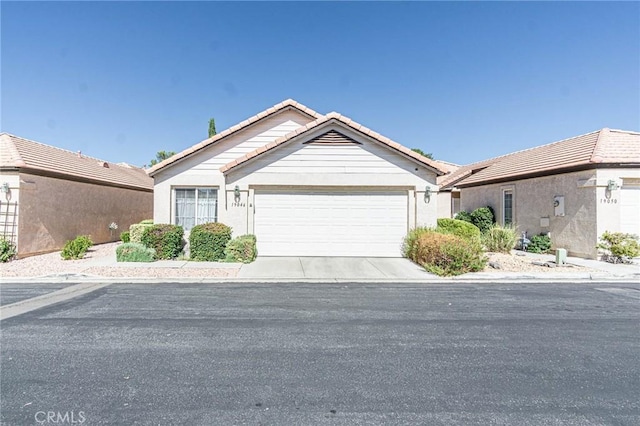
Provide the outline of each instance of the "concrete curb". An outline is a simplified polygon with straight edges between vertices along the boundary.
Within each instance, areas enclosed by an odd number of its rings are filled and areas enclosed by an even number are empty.
[[[82,284],[83,283],[92,284],[152,284],[173,283],[196,284],[270,284],[315,283],[320,284],[351,283],[374,284],[436,284],[459,283],[493,284],[506,283],[547,283],[570,282],[588,282],[595,281],[602,282],[631,281],[638,282],[639,278],[637,275],[619,275],[584,273],[568,274],[521,275],[493,274],[489,276],[472,276],[464,275],[446,278],[430,277],[423,279],[353,278],[346,277],[336,278],[216,278],[159,278],[86,276],[73,274],[50,276],[5,278],[4,282],[19,283],[57,283],[61,282]]]

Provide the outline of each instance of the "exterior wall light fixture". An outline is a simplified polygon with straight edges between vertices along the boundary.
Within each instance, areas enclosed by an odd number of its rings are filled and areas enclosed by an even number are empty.
[[[431,199],[432,191],[431,193],[431,188],[428,186],[426,186],[424,196],[424,201],[425,203],[429,203]]]
[[[5,193],[9,193],[10,189],[9,184],[8,182],[4,182],[0,187],[0,192]]]
[[[240,202],[241,192],[240,194],[240,189],[238,185],[236,185],[234,189],[234,199],[236,203],[238,203]]]
[[[616,181],[614,180],[609,180],[606,189],[610,192],[619,189],[620,187]]]

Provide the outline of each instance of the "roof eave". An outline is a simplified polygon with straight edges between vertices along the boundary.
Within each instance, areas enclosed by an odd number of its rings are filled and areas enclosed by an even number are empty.
[[[224,175],[235,169],[250,163],[257,157],[282,145],[293,141],[313,130],[335,123],[339,123],[350,128],[350,129],[376,141],[393,150],[404,157],[422,166],[430,169],[438,176],[442,176],[447,173],[431,164],[431,160],[407,149],[408,152],[404,152],[399,144],[337,113],[332,112],[307,125],[300,128],[251,153],[247,154],[247,158],[243,159],[235,160],[223,166],[219,169]],[[383,142],[383,139],[388,139],[388,143]]]

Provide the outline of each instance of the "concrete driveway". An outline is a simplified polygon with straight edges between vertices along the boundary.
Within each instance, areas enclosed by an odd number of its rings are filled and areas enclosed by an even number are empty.
[[[237,278],[258,279],[339,279],[400,279],[398,280],[432,278],[433,276],[417,265],[407,259],[401,258],[321,257],[258,257],[255,262],[242,266]]]

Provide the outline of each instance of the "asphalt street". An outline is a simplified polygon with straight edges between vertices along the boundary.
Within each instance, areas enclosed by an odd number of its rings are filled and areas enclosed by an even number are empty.
[[[0,418],[3,425],[56,424],[114,425],[319,424],[539,425],[640,425],[640,299],[640,283],[614,283],[460,284],[114,284],[76,298],[1,321]],[[41,295],[38,284],[23,284],[22,294]],[[14,286],[3,282],[0,292]]]
[[[14,303],[49,293],[65,288],[71,285],[70,283],[41,283],[26,285],[23,283],[3,283],[0,287],[0,305],[4,306],[5,305]]]

